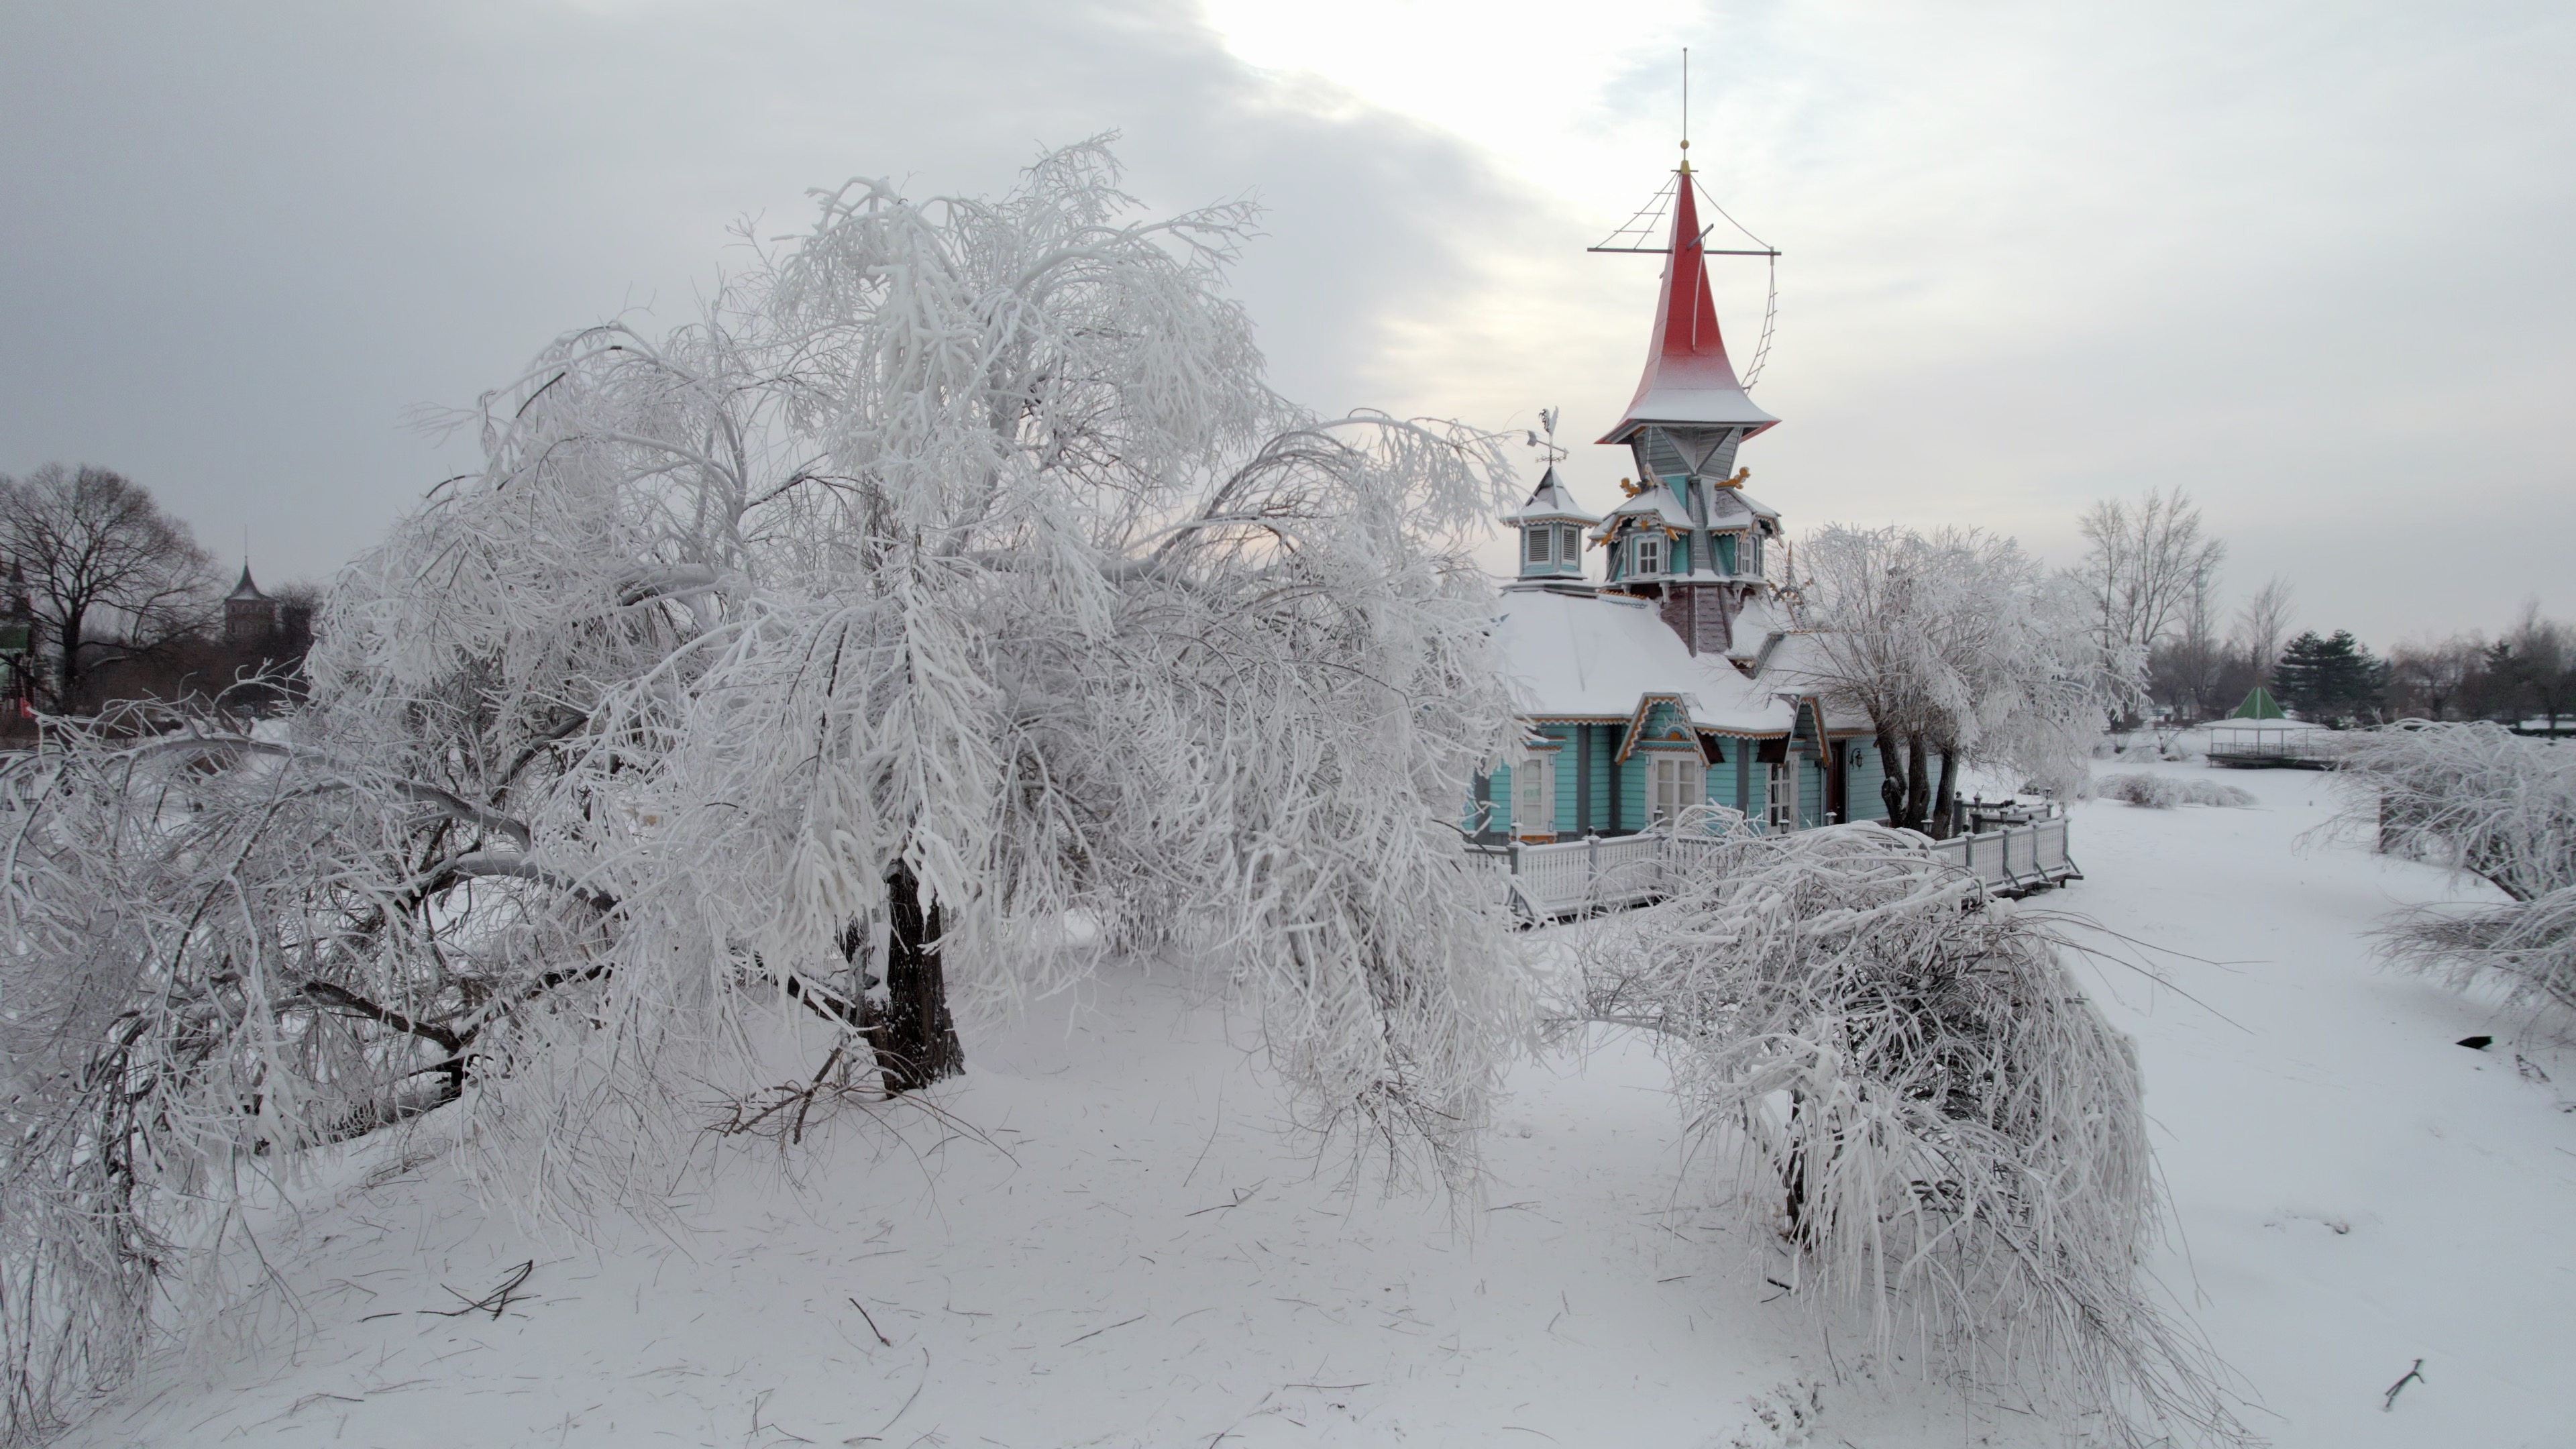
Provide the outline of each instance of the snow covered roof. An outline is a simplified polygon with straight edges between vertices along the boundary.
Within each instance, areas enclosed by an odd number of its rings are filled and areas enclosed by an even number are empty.
[[[245,563],[236,587],[226,597],[227,602],[242,601],[265,602],[267,598],[254,584],[249,566]]]
[[[1729,659],[1754,660],[1759,658],[1765,641],[1774,634],[1784,634],[1791,626],[1785,611],[1772,600],[1764,597],[1754,597],[1746,600],[1733,620],[1732,643],[1727,652]]]
[[[1761,640],[1759,677],[1769,689],[1803,695],[1815,693],[1827,671],[1818,655],[1820,646],[1813,631],[1791,627]],[[1827,710],[1824,723],[1829,733],[1864,731],[1874,728],[1866,714],[1858,711]],[[1744,642],[1745,630],[1739,620],[1737,642]]]
[[[1669,528],[1686,530],[1695,526],[1687,508],[1670,486],[1660,483],[1651,483],[1613,510],[1608,517],[1612,521],[1628,518],[1654,518]]]
[[[1518,524],[1546,520],[1561,519],[1587,525],[1598,522],[1599,518],[1580,508],[1571,498],[1555,468],[1551,464],[1530,497],[1520,509],[1503,517],[1505,524]]]
[[[1649,602],[1610,596],[1580,596],[1536,590],[1505,593],[1495,636],[1523,712],[1541,718],[1630,719],[1647,696],[1681,696],[1695,727],[1724,733],[1785,736],[1796,723],[1792,706],[1774,697],[1774,689],[1749,678],[1722,656],[1694,656]]]
[[[1639,427],[1651,423],[1698,425],[1749,425],[1758,433],[1779,421],[1753,402],[1740,383],[1726,352],[1706,274],[1703,237],[1696,213],[1696,187],[1686,161],[1681,168],[1666,265],[1643,378],[1620,423],[1599,441],[1605,444],[1625,443]]]
[[[1742,491],[1740,487],[1720,486],[1709,489],[1709,527],[1713,529],[1740,528],[1757,519],[1777,523],[1781,517],[1778,512]]]

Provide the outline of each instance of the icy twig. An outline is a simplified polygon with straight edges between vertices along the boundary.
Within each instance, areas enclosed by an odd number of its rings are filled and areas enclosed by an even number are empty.
[[[2410,1382],[2429,1382],[2419,1373],[2423,1359],[2419,1358],[2415,1359],[2409,1371],[2391,1386],[2386,1392],[2383,1404],[2383,1412],[2393,1411],[2393,1405],[2400,1392]]]

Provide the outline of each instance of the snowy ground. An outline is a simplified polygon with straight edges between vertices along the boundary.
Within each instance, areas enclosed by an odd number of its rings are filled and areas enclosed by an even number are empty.
[[[303,1220],[288,1273],[304,1322],[199,1374],[166,1367],[70,1438],[74,1445],[1309,1445],[1922,1446],[2053,1442],[2022,1415],[1967,1405],[1895,1364],[1866,1379],[1765,1278],[1765,1243],[1682,1164],[1660,1066],[1631,1041],[1523,1068],[1490,1150],[1492,1181],[1480,1203],[1352,1188],[1335,1164],[1299,1155],[1238,1029],[1165,983],[1129,974],[969,1043],[973,1071],[941,1100],[968,1133],[904,1111],[880,1123],[847,1111],[808,1137],[788,1180],[771,1145],[711,1144],[678,1182],[673,1228],[613,1223],[587,1244],[537,1238],[481,1207],[447,1169],[391,1163]],[[2576,1317],[2576,1127],[2561,1054],[2535,1049],[2476,1002],[2370,966],[2361,933],[2394,904],[2444,895],[2438,873],[2299,838],[2331,809],[2327,776],[2256,771],[2224,776],[2261,797],[2258,809],[2079,807],[2074,840],[2089,881],[2033,904],[2080,913],[2166,951],[2167,987],[2114,967],[2096,984],[2143,1050],[2159,1150],[2182,1230],[2160,1267],[2261,1402],[2253,1424],[2283,1446],[2566,1445],[2576,1393],[2558,1376]],[[536,1265],[506,1313],[430,1316],[504,1282],[523,1259]],[[2385,1413],[2381,1395],[2420,1356],[2424,1375]],[[2480,1031],[2500,1038],[2484,1053],[2451,1044]]]

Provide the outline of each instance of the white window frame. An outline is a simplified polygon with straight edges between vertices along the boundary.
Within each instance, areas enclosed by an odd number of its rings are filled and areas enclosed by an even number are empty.
[[[1632,544],[1632,575],[1640,578],[1663,573],[1664,546],[1665,540],[1658,532],[1640,532]]]
[[[1670,824],[1685,811],[1704,802],[1706,789],[1706,768],[1698,752],[1649,751],[1649,819],[1656,827]]]
[[[1767,764],[1764,822],[1767,831],[1784,832],[1794,828],[1797,789],[1795,761]]]
[[[1554,550],[1556,530],[1551,526],[1524,527],[1524,564],[1530,566],[1550,566],[1555,563]]]
[[[1554,761],[1551,754],[1529,750],[1512,760],[1512,786],[1509,806],[1511,834],[1516,838],[1539,836],[1554,837],[1555,803]]]
[[[1560,564],[1579,564],[1582,544],[1582,531],[1580,525],[1567,525],[1562,528],[1559,541],[1558,558]]]

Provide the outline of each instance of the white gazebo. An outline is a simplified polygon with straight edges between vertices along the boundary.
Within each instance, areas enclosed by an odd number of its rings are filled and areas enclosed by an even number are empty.
[[[2324,726],[2287,717],[2266,689],[2257,685],[2232,715],[2211,723],[2207,760],[2211,765],[2239,768],[2277,767],[2320,769],[2329,768],[2328,737],[2333,733]]]

